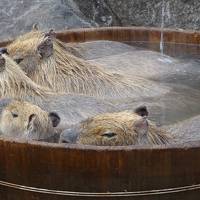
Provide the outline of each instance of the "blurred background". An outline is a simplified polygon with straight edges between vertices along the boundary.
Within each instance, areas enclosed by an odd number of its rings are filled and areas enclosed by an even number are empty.
[[[67,28],[88,27],[111,26],[142,26],[161,27],[162,12],[164,16],[164,27],[168,27],[180,29],[189,29],[200,30],[200,0],[0,0],[0,39],[3,40],[14,37],[22,33],[29,31],[34,23],[37,23],[42,30],[46,30],[50,28],[57,30],[62,30]],[[164,10],[162,10],[162,5],[164,1]]]

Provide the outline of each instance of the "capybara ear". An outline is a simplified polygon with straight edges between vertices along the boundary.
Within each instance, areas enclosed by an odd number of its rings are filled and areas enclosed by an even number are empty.
[[[44,37],[49,37],[53,39],[54,37],[55,39],[56,34],[53,29],[50,29],[48,33],[47,31],[44,35]]]
[[[37,128],[37,123],[38,125],[37,121],[38,123],[38,118],[36,114],[31,114],[29,117],[28,121],[27,130],[32,131],[36,128]]]
[[[32,27],[32,31],[38,31],[39,30],[38,23],[34,23]]]
[[[57,127],[60,122],[60,118],[58,114],[55,112],[50,112],[49,115],[50,120],[51,119],[53,127]]]
[[[0,54],[0,72],[3,72],[5,70],[5,66],[6,62],[4,57]]]
[[[52,55],[53,53],[53,42],[51,38],[49,37],[45,37],[43,41],[38,45],[37,50],[41,58],[46,58]]]
[[[142,116],[148,116],[149,114],[148,110],[146,106],[140,106],[138,107],[133,111],[140,116],[144,117]]]

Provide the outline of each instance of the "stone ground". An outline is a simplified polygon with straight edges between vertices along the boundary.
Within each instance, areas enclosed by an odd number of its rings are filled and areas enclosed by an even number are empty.
[[[46,30],[52,28],[56,30],[60,30],[68,28],[102,26],[154,26],[159,27],[161,24],[161,16],[162,0],[30,0],[0,0],[0,39],[3,40],[14,37],[22,33],[29,31],[34,23],[38,23],[42,30]],[[200,30],[200,0],[165,0],[164,9],[164,15],[165,27],[169,27],[185,29],[191,29]]]

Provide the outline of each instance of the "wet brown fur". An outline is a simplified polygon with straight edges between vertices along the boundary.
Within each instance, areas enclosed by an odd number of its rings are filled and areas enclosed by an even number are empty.
[[[82,120],[100,113],[109,112],[116,110],[115,106],[110,103],[97,99],[93,97],[88,97],[83,95],[73,94],[63,94],[51,92],[50,90],[38,85],[34,82],[28,77],[26,75],[24,71],[7,55],[3,54],[4,55],[0,55],[0,98],[13,98],[26,101],[31,102],[39,106],[43,109],[47,111],[56,111],[62,119],[60,125],[64,126],[67,124],[71,124],[76,123]]]
[[[7,56],[8,55],[3,54],[0,59],[5,61],[5,68],[0,73],[0,97],[3,98],[7,97],[10,98],[15,98],[24,99],[29,98],[33,99],[36,97],[43,99],[43,98],[51,93],[49,89],[39,86],[28,77],[26,75],[22,69],[11,59]]]
[[[88,62],[73,55],[67,51],[65,47],[66,45],[60,41],[54,38],[53,41],[53,53],[49,58],[42,59],[38,56],[36,50],[38,46],[44,39],[45,34],[37,30],[33,30],[33,31],[21,36],[8,46],[8,51],[13,58],[17,57],[26,58],[19,64],[22,68],[33,81],[40,85],[48,87],[56,91],[77,93],[86,94],[92,96],[97,96],[102,98],[109,97],[131,97],[152,96],[158,95],[157,87],[155,83],[136,77],[126,78],[119,74],[113,74],[103,69],[99,66]],[[166,93],[166,88],[162,88],[164,89],[160,92]]]
[[[141,136],[142,127],[138,129],[136,124],[139,120],[143,120],[143,118],[137,114],[132,112],[126,111],[121,112],[101,114],[82,122],[77,126],[75,130],[77,131],[78,126],[78,135],[76,143],[80,144],[97,145],[111,146],[136,145],[158,145],[167,144],[171,141],[171,136],[165,131],[159,128],[154,124],[148,120],[148,132]],[[114,137],[105,137],[106,133],[110,133],[114,134]],[[61,138],[64,138],[62,134]],[[73,131],[73,127],[72,130]]]
[[[49,113],[43,110],[39,107],[30,103],[23,101],[18,101],[14,100],[4,108],[0,116],[0,129],[2,134],[8,136],[17,138],[32,139],[39,140],[43,140],[47,139],[51,137],[55,134],[55,130],[49,117]],[[30,116],[32,115],[34,114],[36,118],[35,120],[34,131],[32,126],[30,129],[29,124]],[[17,115],[14,118],[13,115]]]

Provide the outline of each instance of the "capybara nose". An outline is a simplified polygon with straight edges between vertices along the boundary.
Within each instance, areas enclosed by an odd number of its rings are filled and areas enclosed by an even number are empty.
[[[64,130],[61,134],[60,137],[59,143],[76,143],[77,138],[78,136],[78,132],[77,132],[74,130],[69,128],[69,129]]]
[[[0,54],[8,54],[7,49],[8,48],[2,47],[0,49]]]

